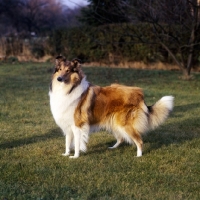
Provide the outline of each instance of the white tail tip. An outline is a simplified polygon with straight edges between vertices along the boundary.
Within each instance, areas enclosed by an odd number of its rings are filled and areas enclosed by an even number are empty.
[[[165,103],[166,107],[171,111],[173,110],[174,104],[174,97],[172,96],[165,96],[161,98],[160,101],[161,102]]]

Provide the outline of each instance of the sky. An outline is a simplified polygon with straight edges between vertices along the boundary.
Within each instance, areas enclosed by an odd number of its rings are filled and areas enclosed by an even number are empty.
[[[69,7],[72,8],[80,6],[87,5],[88,4],[87,0],[62,0],[63,3]]]

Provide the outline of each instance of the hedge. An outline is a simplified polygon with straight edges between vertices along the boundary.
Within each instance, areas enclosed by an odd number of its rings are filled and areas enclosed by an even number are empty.
[[[86,62],[90,62],[94,61],[99,62],[109,63],[113,62],[117,64],[121,60],[130,62],[133,61],[142,61],[146,63],[160,61],[169,63],[173,62],[165,49],[159,44],[152,31],[152,26],[148,24],[117,24],[107,25],[96,27],[80,27],[68,29],[62,29],[54,31],[50,38],[49,43],[51,47],[51,51],[52,55],[56,55],[61,54],[66,56],[70,59],[76,57],[81,59]],[[178,37],[182,37],[183,44],[188,39],[186,33],[179,31],[180,27],[176,26],[174,27],[164,27],[168,32],[173,31],[177,32]],[[169,39],[165,41],[172,50],[176,55],[176,56],[180,56],[180,49],[173,40]],[[200,56],[198,52],[194,61],[200,63]]]

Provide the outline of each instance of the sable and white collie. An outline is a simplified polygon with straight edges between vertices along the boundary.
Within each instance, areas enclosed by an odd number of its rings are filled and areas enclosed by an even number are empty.
[[[56,123],[62,130],[66,138],[66,150],[63,156],[70,156],[70,148],[75,148],[75,155],[69,158],[78,158],[80,151],[86,151],[86,145],[90,133],[102,129],[112,132],[117,141],[115,145],[109,148],[116,148],[124,141],[131,144],[135,143],[137,147],[137,157],[142,156],[142,145],[143,147],[142,134],[155,128],[165,121],[173,107],[173,96],[164,96],[152,106],[147,106],[144,101],[144,96],[141,88],[135,87],[130,87],[122,85],[114,84],[106,87],[94,86],[87,81],[80,64],[77,59],[68,62],[63,56],[57,56],[56,61],[55,70],[53,74],[49,93],[51,110]]]

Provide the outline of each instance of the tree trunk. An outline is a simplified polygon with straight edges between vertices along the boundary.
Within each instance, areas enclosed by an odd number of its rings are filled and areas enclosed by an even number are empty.
[[[180,62],[169,48],[161,41],[160,42],[160,43],[162,46],[169,54],[175,62],[179,67],[181,70],[185,79],[189,79],[190,75],[191,66],[192,60],[192,54],[188,56],[188,62],[187,64],[188,68],[184,66],[184,64]]]
[[[186,66],[188,74],[189,76],[190,74],[190,73],[192,65],[193,55],[194,49],[195,35],[195,27],[193,27],[190,38],[189,43],[190,47],[189,48],[189,53],[187,61],[187,66]]]
[[[194,18],[194,22],[193,23],[190,37],[189,42],[190,47],[189,48],[189,53],[187,61],[187,67],[186,65],[187,71],[188,76],[190,76],[190,74],[192,66],[193,63],[191,62],[193,61],[194,47],[196,39],[196,34],[198,33],[198,29],[200,21],[200,2],[199,0],[195,0],[193,3],[193,12],[192,14]]]
[[[190,74],[192,66],[192,62],[193,52],[193,48],[188,51],[190,51],[188,57],[187,62],[187,66],[186,67],[188,76],[190,76]]]

